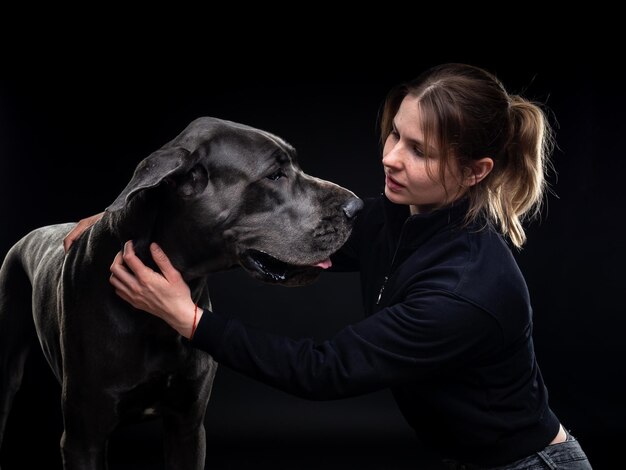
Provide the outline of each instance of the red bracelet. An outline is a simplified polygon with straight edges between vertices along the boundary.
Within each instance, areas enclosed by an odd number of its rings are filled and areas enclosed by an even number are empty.
[[[194,310],[194,318],[191,333],[189,340],[192,340],[193,337],[197,326],[197,315],[198,305],[196,302]]]

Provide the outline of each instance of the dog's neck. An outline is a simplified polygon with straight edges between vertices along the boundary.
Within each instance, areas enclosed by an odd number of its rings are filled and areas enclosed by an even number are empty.
[[[122,245],[128,240],[132,240],[135,251],[142,262],[153,269],[158,270],[150,251],[150,245],[153,241],[160,246],[173,264],[182,274],[186,280],[201,278],[212,272],[228,269],[234,264],[219,233],[204,233],[192,226],[194,220],[186,220],[185,215],[170,204],[163,192],[156,189],[136,196],[121,210],[107,213],[107,226],[114,237]]]

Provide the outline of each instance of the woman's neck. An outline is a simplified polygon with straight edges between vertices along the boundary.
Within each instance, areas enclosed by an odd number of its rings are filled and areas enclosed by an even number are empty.
[[[426,205],[409,205],[411,215],[424,214],[432,211],[438,209],[456,204],[456,202],[464,198],[461,196],[454,199],[443,204],[438,205],[434,204]]]

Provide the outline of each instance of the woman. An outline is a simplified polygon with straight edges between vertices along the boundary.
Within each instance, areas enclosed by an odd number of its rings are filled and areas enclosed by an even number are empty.
[[[421,439],[441,453],[448,468],[592,468],[577,441],[566,431],[548,405],[547,392],[533,352],[531,305],[526,285],[505,239],[518,248],[526,242],[522,220],[537,213],[544,195],[551,133],[541,108],[523,98],[509,95],[496,78],[480,68],[461,64],[445,64],[429,70],[415,80],[392,89],[386,101],[381,122],[385,184],[384,196],[368,201],[347,244],[332,258],[334,270],[360,270],[367,319],[342,329],[332,340],[317,344],[307,339],[297,341],[248,328],[238,320],[195,306],[185,282],[159,247],[153,244],[150,249],[162,275],[141,264],[129,241],[111,265],[111,282],[118,294],[136,307],[161,317],[196,347],[207,351],[220,363],[284,391],[310,399],[336,399],[390,387],[401,411]],[[68,237],[68,242],[91,222],[90,218]]]

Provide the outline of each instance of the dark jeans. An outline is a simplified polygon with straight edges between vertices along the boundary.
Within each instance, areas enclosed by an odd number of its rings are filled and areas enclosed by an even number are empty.
[[[558,444],[550,445],[538,452],[534,454],[503,466],[493,467],[484,467],[467,464],[449,460],[444,460],[445,467],[451,470],[550,470],[591,470],[592,468],[584,452],[576,439],[568,432],[566,441]]]

